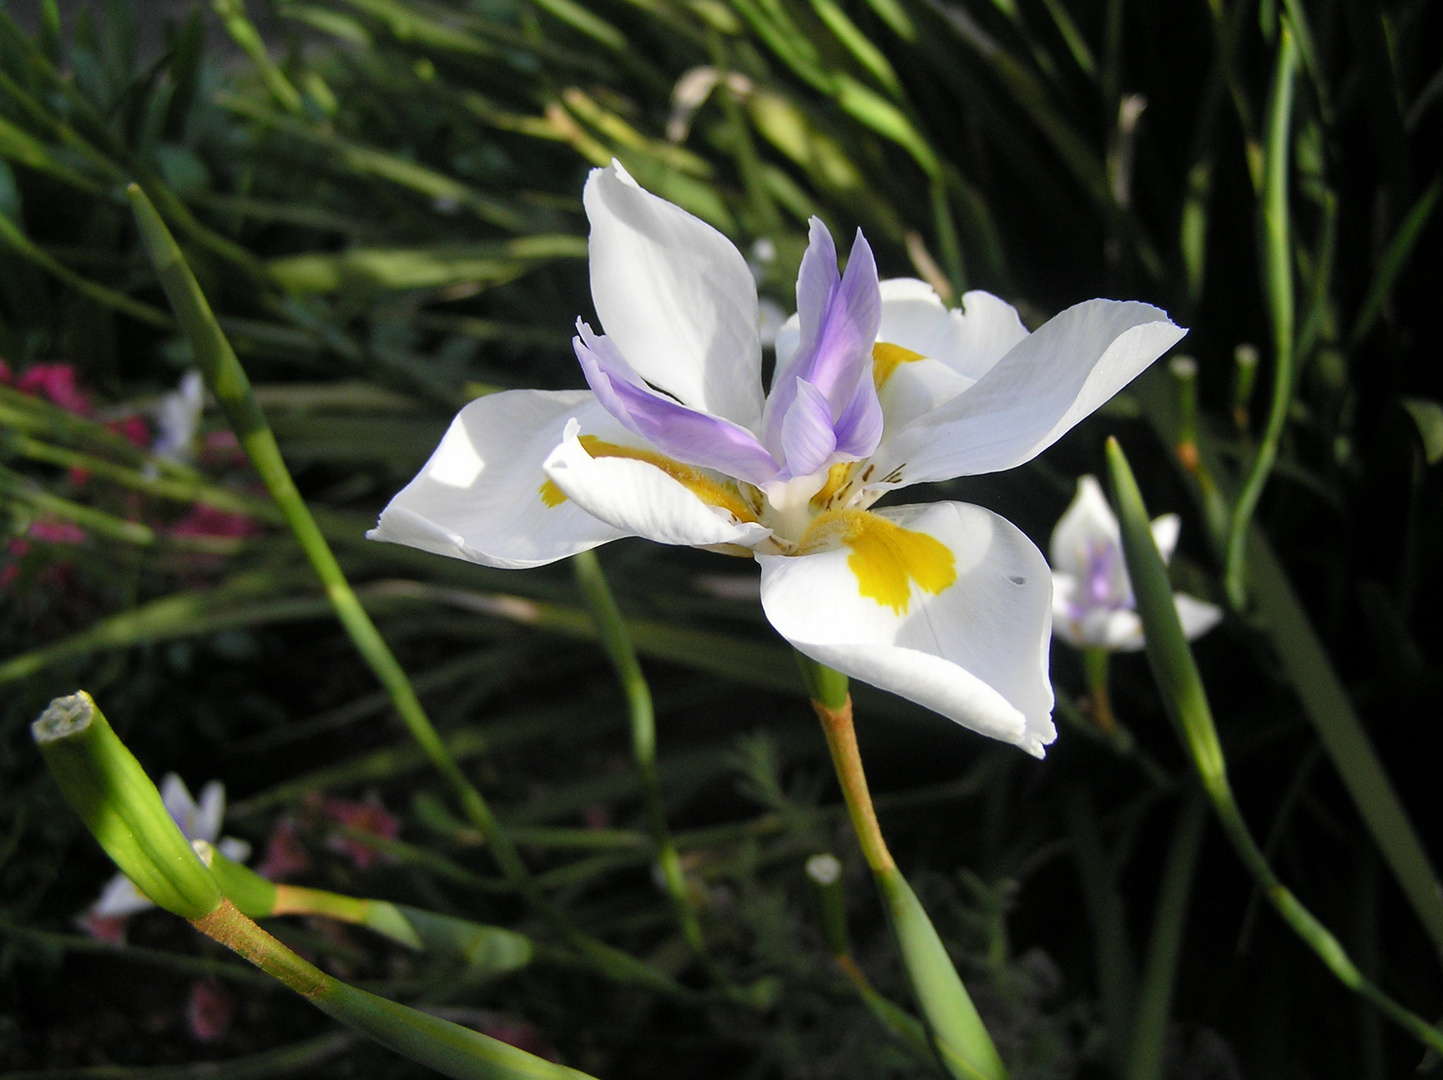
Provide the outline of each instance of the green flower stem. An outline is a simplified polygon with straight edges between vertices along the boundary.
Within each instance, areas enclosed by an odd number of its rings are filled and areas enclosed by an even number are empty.
[[[205,841],[196,841],[193,845],[214,876],[224,895],[246,916],[253,919],[286,915],[319,915],[368,928],[407,947],[465,960],[470,968],[494,976],[525,967],[535,952],[529,939],[513,931],[380,900],[353,897],[324,890],[271,882],[238,862],[231,860]]]
[[[574,572],[602,645],[616,671],[627,700],[631,726],[634,758],[637,766],[657,858],[671,902],[686,941],[699,957],[706,958],[705,942],[675,843],[670,834],[657,774],[654,702],[626,625],[594,551],[584,551],[571,558]]]
[[[803,674],[814,696],[812,703],[822,725],[847,808],[865,859],[872,871],[887,911],[912,988],[930,1029],[936,1049],[949,1073],[958,1080],[1005,1080],[1007,1072],[937,932],[908,883],[897,868],[881,834],[858,749],[846,676],[797,654]]]
[[[211,6],[234,41],[249,57],[271,94],[287,111],[298,115],[304,113],[304,104],[300,93],[271,58],[265,44],[255,26],[247,16],[244,0],[212,0]]]
[[[224,899],[215,881],[170,816],[156,788],[133,755],[120,740],[88,693],[80,692],[53,700],[32,726],[32,735],[66,800],[122,872],[159,907],[188,919],[206,916]]]
[[[347,985],[323,972],[295,954],[245,916],[229,900],[222,900],[212,913],[191,920],[193,926],[266,972],[337,1020],[409,1058],[459,1080],[588,1080],[587,1074],[541,1059],[493,1038]]]
[[[1350,988],[1431,1049],[1443,1053],[1443,1032],[1392,1000],[1360,972],[1339,942],[1278,879],[1245,823],[1232,792],[1221,745],[1200,676],[1179,621],[1165,568],[1152,540],[1146,510],[1133,474],[1117,441],[1110,438],[1107,448],[1109,470],[1120,523],[1124,552],[1145,634],[1147,657],[1169,713],[1178,729],[1226,836],[1263,893],[1284,920],[1344,986]]]
[[[631,956],[584,935],[545,897],[479,790],[464,775],[423,708],[410,681],[356,595],[290,475],[244,371],[171,234],[138,184],[127,188],[138,226],[157,274],[207,382],[245,450],[323,584],[333,610],[367,664],[386,689],[413,738],[456,795],[469,819],[482,834],[504,875],[562,938],[601,970],[625,981],[640,982],[671,993],[683,992],[675,982]]]
[[[1225,583],[1232,607],[1241,609],[1247,601],[1247,530],[1273,467],[1292,398],[1294,358],[1294,294],[1288,199],[1288,172],[1293,91],[1299,57],[1295,37],[1288,21],[1283,19],[1268,127],[1262,205],[1264,240],[1264,276],[1274,334],[1275,365],[1269,414],[1259,445],[1232,512],[1226,547]]]
[[[1119,729],[1112,707],[1109,683],[1109,666],[1110,654],[1105,648],[1090,645],[1082,651],[1090,701],[1092,718],[1098,728],[1110,737],[1116,735]]]
[[[1206,802],[1195,792],[1186,799],[1176,826],[1163,871],[1146,966],[1136,1001],[1125,1080],[1158,1080],[1162,1077],[1166,1036],[1194,872],[1206,822]]]
[[[29,460],[71,469],[79,469],[143,494],[180,502],[197,503],[271,523],[284,523],[283,519],[272,503],[199,480],[154,476],[98,456],[56,446],[22,435],[8,435],[0,445]]]
[[[846,921],[845,894],[841,863],[829,854],[820,854],[809,859],[806,869],[819,918],[824,944],[838,968],[877,1020],[902,1042],[928,1062],[933,1062],[933,1050],[924,1026],[877,991],[852,955]]]
[[[1249,533],[1248,556],[1258,623],[1266,632],[1281,667],[1361,817],[1436,950],[1443,954],[1443,889],[1416,830],[1394,788],[1307,613],[1293,589],[1286,572],[1262,531],[1254,526]],[[1157,380],[1147,374],[1133,385],[1163,444],[1171,444],[1176,430],[1167,395],[1160,392]],[[1202,475],[1224,476],[1216,443],[1205,429],[1198,434]],[[1202,487],[1195,492],[1206,513],[1216,549],[1222,546],[1211,505],[1225,501],[1223,491]]]

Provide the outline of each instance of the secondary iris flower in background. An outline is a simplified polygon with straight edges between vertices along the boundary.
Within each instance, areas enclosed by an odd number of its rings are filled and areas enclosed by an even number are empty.
[[[1062,638],[1079,649],[1098,648],[1111,651],[1136,651],[1143,648],[1144,638],[1124,560],[1118,524],[1095,477],[1087,475],[1080,478],[1074,499],[1057,524],[1051,538],[1050,553],[1053,572],[1053,627]],[[1190,641],[1211,629],[1223,616],[1220,608],[1185,594],[1175,593],[1175,603],[1184,632]],[[1152,535],[1164,562],[1170,561],[1178,539],[1181,519],[1170,513],[1152,521]]]
[[[422,472],[393,499],[370,536],[494,566],[539,566],[627,535],[754,556],[761,566],[762,605],[772,625],[799,651],[822,664],[925,705],[972,729],[1040,755],[1055,736],[1048,670],[1052,580],[1040,551],[1016,527],[986,509],[956,502],[869,509],[881,496],[906,485],[1012,468],[1034,457],[1130,381],[1183,335],[1161,310],[1146,304],[1093,300],[1068,309],[1030,335],[1011,306],[984,292],[967,293],[964,311],[948,311],[928,285],[907,279],[879,282],[871,250],[858,232],[843,276],[830,233],[814,218],[797,285],[797,314],[778,335],[776,376],[763,394],[756,286],[741,253],[715,229],[640,187],[616,164],[592,173],[585,188],[593,299],[605,336],[579,320],[575,349],[591,391],[508,391],[465,406]]]

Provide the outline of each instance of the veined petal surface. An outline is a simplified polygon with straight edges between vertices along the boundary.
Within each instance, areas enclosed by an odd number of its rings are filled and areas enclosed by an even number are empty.
[[[542,466],[554,448],[562,442],[568,420],[579,417],[591,430],[625,434],[588,391],[551,391],[517,390],[490,395],[471,402],[460,411],[425,467],[388,505],[368,538],[402,544],[495,567],[524,568],[546,564],[624,536],[625,532],[602,522],[546,486],[548,478]]]
[[[762,603],[772,625],[801,652],[844,673],[922,704],[975,731],[1017,745],[1037,757],[1055,737],[1047,649],[1051,619],[1051,576],[1040,552],[1020,530],[992,512],[966,504],[944,502],[883,510],[872,515],[885,521],[880,535],[801,556],[756,556],[762,567]],[[946,575],[912,561],[935,562],[942,555],[949,561]],[[894,571],[901,591],[890,591],[886,577]],[[886,526],[896,526],[907,535],[888,538]]]
[[[743,256],[720,232],[680,208],[641,189],[618,164],[591,172],[584,191],[584,203],[591,227],[589,248],[592,297],[604,331],[634,370],[649,383],[690,406],[758,431],[762,412],[758,302],[754,280]]]
[[[771,530],[754,521],[741,520],[723,506],[705,501],[693,487],[705,491],[714,484],[720,498],[730,494],[723,480],[700,476],[692,487],[644,458],[607,454],[593,457],[582,443],[578,424],[567,427],[564,439],[544,462],[546,475],[571,502],[624,535],[634,535],[665,544],[703,547],[729,545],[749,548],[771,537]],[[636,447],[638,454],[652,456],[656,452]]]
[[[1035,457],[1126,385],[1185,334],[1159,309],[1143,303],[1094,300],[1070,307],[1013,347],[967,391],[898,432],[889,432],[874,458],[882,476],[900,469],[901,485],[1011,469]]]

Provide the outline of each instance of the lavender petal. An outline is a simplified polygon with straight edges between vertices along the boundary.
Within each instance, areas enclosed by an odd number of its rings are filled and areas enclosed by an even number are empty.
[[[683,405],[651,389],[637,376],[607,337],[597,335],[584,322],[578,321],[578,335],[572,342],[585,377],[601,405],[627,429],[654,445],[660,452],[683,463],[712,469],[756,485],[772,479],[779,469],[776,461],[751,432],[737,424]]]
[[[785,464],[784,473],[791,477],[804,476],[815,472],[823,466],[836,448],[836,437],[833,429],[830,404],[820,390],[805,380],[797,378],[795,388],[795,397],[782,423],[782,447]]]
[[[873,380],[868,373],[859,380],[849,403],[834,423],[838,452],[859,459],[869,457],[876,449],[880,442],[883,430],[883,414]]]
[[[837,273],[835,248],[826,227],[814,217],[798,281],[799,344],[791,362],[776,378],[767,408],[763,440],[774,453],[785,452],[786,438],[784,430],[793,411],[799,379],[816,389],[828,403],[829,420],[839,443],[843,429],[836,427],[850,411],[846,426],[847,443],[859,446],[870,439],[873,407],[864,399],[869,392],[875,400],[875,392],[871,387],[871,353],[880,320],[880,294],[874,257],[859,229],[843,276]],[[793,476],[805,474],[799,462],[787,462]]]

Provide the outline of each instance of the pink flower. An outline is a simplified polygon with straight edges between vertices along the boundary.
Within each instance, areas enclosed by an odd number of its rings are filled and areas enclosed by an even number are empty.
[[[187,515],[168,530],[171,536],[186,537],[207,537],[238,538],[257,534],[262,530],[257,523],[245,515],[198,503]]]
[[[121,945],[125,943],[129,917],[124,915],[118,916],[107,916],[98,914],[93,910],[88,910],[77,918],[77,926],[95,940],[115,945]]]
[[[27,535],[31,538],[48,543],[77,545],[85,542],[87,538],[85,531],[72,523],[52,520],[38,520],[31,523]]]
[[[369,792],[364,801],[357,802],[331,797],[323,799],[322,812],[325,817],[351,830],[388,840],[397,838],[400,828],[399,820],[387,810],[374,792]],[[333,834],[327,840],[327,847],[349,857],[357,869],[366,869],[382,855],[374,847],[361,840],[342,835]]]
[[[188,1027],[193,1038],[202,1043],[213,1043],[222,1040],[229,1031],[236,1009],[236,1001],[233,995],[212,977],[193,982],[190,987],[185,1013]]]
[[[133,414],[110,422],[106,425],[108,429],[120,435],[135,447],[142,449],[149,448],[151,441],[151,435],[149,426],[143,416]]]
[[[63,409],[84,416],[91,415],[92,402],[89,394],[78,387],[75,370],[72,365],[64,363],[32,365],[15,380],[15,387],[22,392],[45,398]]]
[[[257,867],[258,873],[271,880],[278,881],[310,869],[311,861],[299,839],[294,818],[286,816],[278,819],[268,840],[264,857]]]

